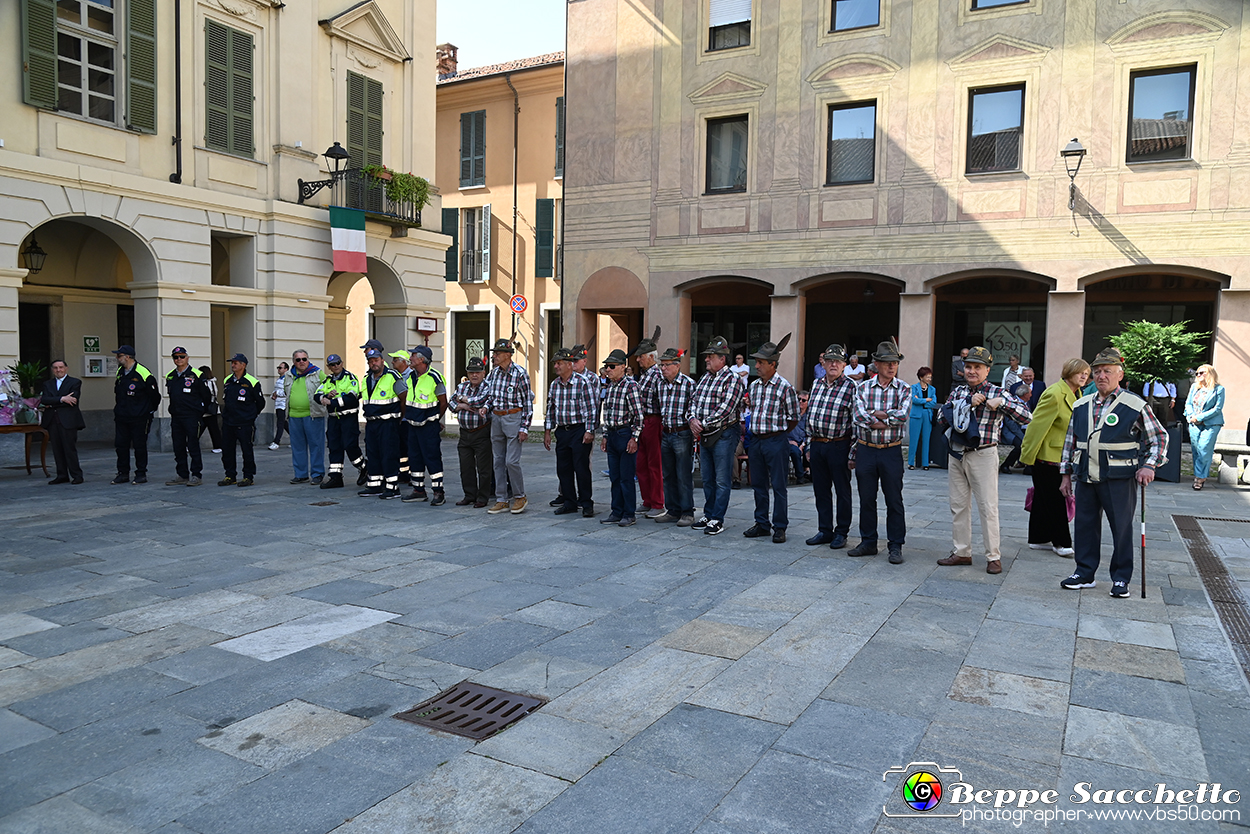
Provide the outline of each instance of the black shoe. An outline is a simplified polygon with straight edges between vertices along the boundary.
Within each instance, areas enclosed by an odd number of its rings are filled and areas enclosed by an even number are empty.
[[[626,527],[633,526],[636,522],[636,516],[629,517],[623,518],[618,522],[618,527]]]
[[[236,483],[238,487],[245,487],[253,485],[254,481],[252,477],[245,477]]]
[[[78,485],[83,483],[83,477],[78,477],[71,480],[71,485]]]
[[[599,520],[601,524],[619,524],[621,517],[610,515]]]
[[[67,483],[71,480],[67,477],[59,476],[52,479],[47,482],[50,485],[55,485],[60,484]]]
[[[1096,581],[1092,578],[1087,579],[1075,573],[1066,579],[1060,582],[1060,586],[1065,589],[1074,590],[1092,588],[1096,586]]]
[[[439,506],[446,503],[445,493],[442,489],[433,490],[433,497],[430,503],[433,506]]]
[[[365,489],[359,490],[357,494],[362,497],[376,497],[382,493],[382,487],[366,487]]]
[[[323,477],[321,476],[312,477],[310,482],[312,485],[319,486],[323,483]]]
[[[714,519],[708,521],[703,531],[705,535],[717,535],[724,530],[724,525],[722,521]]]
[[[147,483],[147,479],[145,474],[136,474],[132,482],[134,484],[139,485]]]
[[[768,527],[757,523],[743,533],[744,537],[751,538],[755,538],[764,537],[770,535],[771,529]]]
[[[305,483],[309,482],[309,478],[305,477],[294,477],[288,482],[293,485]]]
[[[740,480],[733,480],[731,486],[732,489],[736,490],[741,488],[741,484]]]
[[[364,486],[367,482],[368,477],[367,474],[367,470],[361,468],[358,472],[358,477],[356,482],[357,486]]]
[[[580,508],[575,505],[562,505],[554,511],[554,515],[560,515],[571,514],[579,512]]]
[[[848,551],[847,555],[851,557],[858,557],[875,556],[878,552],[876,545],[862,542],[854,548]]]
[[[382,490],[377,497],[383,500],[395,499],[400,497],[400,493],[398,489]]]
[[[709,520],[704,516],[692,524],[691,528],[695,530],[703,530],[709,525]]]
[[[345,486],[344,481],[341,474],[336,473],[329,476],[324,482],[320,484],[320,489],[344,488]]]
[[[1120,581],[1115,581],[1112,585],[1109,595],[1115,598],[1124,598],[1129,596],[1129,590],[1126,582]]]
[[[897,546],[889,546],[889,555],[888,560],[890,564],[900,564],[904,562],[904,559],[901,551],[901,547]]]
[[[427,500],[427,497],[424,493],[414,490],[402,498],[403,503],[409,503],[422,502]]]
[[[835,534],[828,546],[832,549],[841,549],[845,547],[847,541],[845,535]]]
[[[773,531],[772,540],[773,543],[786,543],[786,533],[784,528],[779,528]]]
[[[565,503],[564,499],[562,495],[557,495],[556,498],[549,502],[549,506],[554,507],[560,507]]]
[[[807,539],[804,543],[810,546],[814,546],[824,544],[828,544],[833,541],[833,536],[831,533],[819,532],[815,535]]]
[[[237,484],[235,476],[226,476],[216,484],[220,487],[231,486]]]
[[[592,518],[596,515],[592,505],[588,507],[582,507],[582,514],[584,518]]]

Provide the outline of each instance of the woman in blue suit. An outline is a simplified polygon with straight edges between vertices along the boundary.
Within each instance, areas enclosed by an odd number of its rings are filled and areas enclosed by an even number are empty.
[[[909,471],[914,469],[918,459],[924,470],[929,470],[929,443],[932,430],[935,412],[940,407],[932,381],[933,370],[926,366],[917,371],[918,383],[911,385],[912,405],[909,421]]]
[[[1212,365],[1203,364],[1196,371],[1193,385],[1190,390],[1184,412],[1188,425],[1193,460],[1194,476],[1193,490],[1201,490],[1208,476],[1214,447],[1219,433],[1224,423],[1222,411],[1225,399],[1225,390],[1218,382],[1218,375]]]

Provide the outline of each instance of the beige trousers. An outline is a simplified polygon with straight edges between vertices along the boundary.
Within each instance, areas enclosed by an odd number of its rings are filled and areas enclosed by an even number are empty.
[[[1001,559],[998,498],[999,459],[997,446],[964,453],[962,459],[948,458],[949,501],[952,514],[953,554],[960,557],[972,557],[971,505],[974,496],[981,522],[987,562]]]

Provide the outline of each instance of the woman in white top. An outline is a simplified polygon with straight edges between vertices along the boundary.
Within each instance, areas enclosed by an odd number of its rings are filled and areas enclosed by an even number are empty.
[[[287,392],[290,379],[289,373],[289,366],[285,361],[277,365],[277,376],[271,396],[275,403],[275,435],[268,448],[273,451],[279,448],[280,441],[287,426],[286,416],[287,412]]]
[[[1020,357],[1012,354],[1009,358],[1009,367],[1004,369],[1000,387],[1010,390],[1021,381],[1020,368]]]

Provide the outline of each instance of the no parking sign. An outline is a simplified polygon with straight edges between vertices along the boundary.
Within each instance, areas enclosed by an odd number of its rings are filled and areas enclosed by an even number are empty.
[[[511,296],[509,303],[511,308],[514,313],[519,314],[523,313],[527,307],[527,301],[525,297],[519,294]]]

